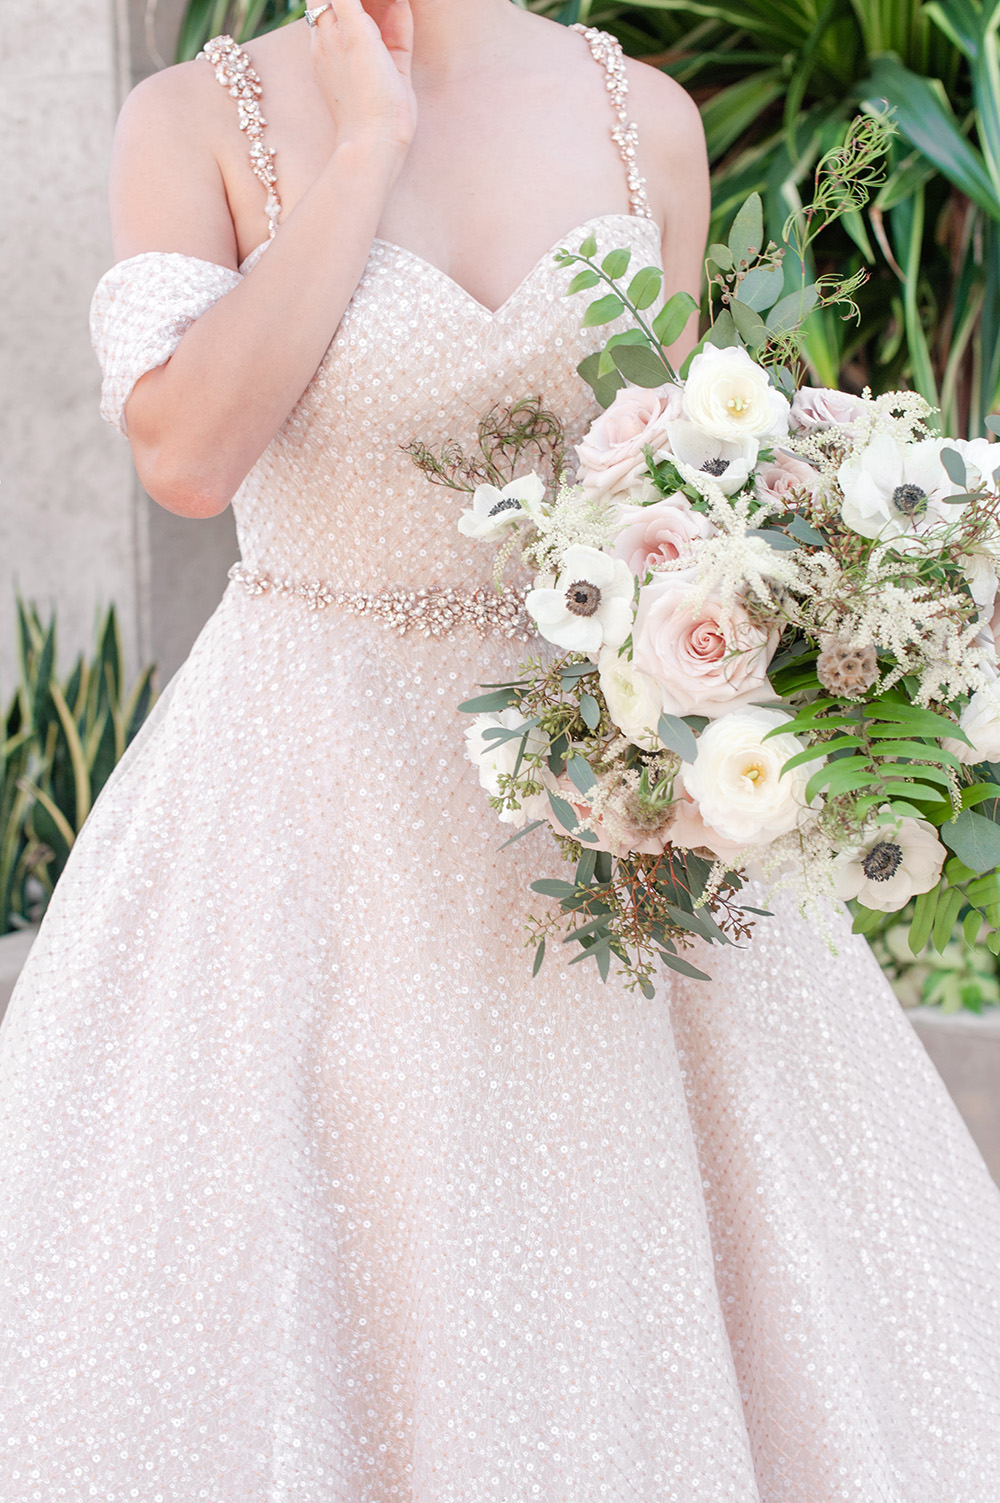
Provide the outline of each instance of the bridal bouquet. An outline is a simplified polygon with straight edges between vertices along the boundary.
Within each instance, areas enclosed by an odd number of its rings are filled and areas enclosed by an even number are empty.
[[[806,283],[788,295],[780,251],[764,245],[760,200],[753,197],[739,214],[727,244],[710,247],[709,277],[721,301],[707,338],[678,375],[665,356],[695,304],[677,294],[648,322],[663,276],[655,266],[633,270],[624,247],[597,260],[593,238],[558,259],[577,270],[569,292],[600,291],[583,318],[587,327],[632,319],[581,367],[604,410],[577,447],[578,469],[549,493],[536,473],[477,487],[459,523],[462,533],[498,548],[496,578],[516,553],[534,576],[524,606],[548,646],[510,681],[468,701],[467,749],[500,820],[521,833],[549,827],[572,871],[531,885],[556,906],[531,926],[538,970],[547,938],[562,934],[607,975],[613,961],[649,995],[656,960],[688,976],[704,976],[680,953],[694,937],[723,943],[746,936],[757,911],[739,900],[747,874],[794,890],[819,923],[828,896],[850,900],[861,932],[916,898],[910,945],[945,944],[962,913],[970,937],[986,926],[994,954],[1000,944],[1000,739],[1000,446],[937,436],[930,407],[913,392],[874,397],[796,386],[791,375],[801,318],[818,302],[849,299],[851,288]],[[857,133],[844,147],[856,167],[866,143]]]

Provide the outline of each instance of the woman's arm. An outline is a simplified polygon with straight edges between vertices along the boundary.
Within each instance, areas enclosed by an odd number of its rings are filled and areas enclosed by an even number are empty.
[[[316,79],[334,121],[337,144],[323,170],[283,223],[271,246],[240,284],[217,302],[186,331],[170,360],[140,378],[126,404],[128,434],[140,477],[151,496],[167,509],[191,517],[215,515],[226,505],[314,376],[361,276],[386,198],[405,159],[415,124],[415,104],[409,78],[413,25],[408,0],[393,0],[379,29],[356,0],[337,0],[337,21],[327,11],[311,34]],[[131,95],[118,124],[111,183],[112,219],[116,255],[120,260],[149,250],[180,252],[237,269],[238,251],[222,173],[213,150],[217,102],[232,107],[204,63],[192,63],[152,78]]]
[[[639,134],[639,162],[647,177],[650,206],[663,231],[662,247],[666,296],[684,289],[700,302],[711,201],[709,174],[704,132],[698,108],[685,90],[666,75],[641,63],[629,63],[630,99]],[[677,369],[698,341],[697,318],[693,314],[685,331],[667,353]]]

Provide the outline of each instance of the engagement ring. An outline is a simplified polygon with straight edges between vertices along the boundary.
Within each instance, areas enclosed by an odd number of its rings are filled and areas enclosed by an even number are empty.
[[[316,27],[318,17],[328,10],[333,10],[332,4],[326,3],[314,8],[305,10],[305,19],[310,27]]]

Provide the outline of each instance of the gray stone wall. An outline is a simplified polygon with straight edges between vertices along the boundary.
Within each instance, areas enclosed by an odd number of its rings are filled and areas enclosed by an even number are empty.
[[[113,260],[107,217],[106,184],[112,132],[120,103],[133,84],[173,53],[183,0],[80,0],[70,9],[54,0],[0,0],[0,135],[6,146],[5,204],[0,217],[0,284],[4,289],[4,331],[0,346],[0,697],[8,698],[14,674],[14,590],[58,612],[63,662],[90,642],[95,612],[112,601],[119,608],[130,667],[156,659],[162,683],[179,664],[220,594],[236,549],[231,516],[198,523],[170,516],[151,503],[137,483],[126,443],[98,417],[99,375],[89,340],[87,317],[93,287]]]

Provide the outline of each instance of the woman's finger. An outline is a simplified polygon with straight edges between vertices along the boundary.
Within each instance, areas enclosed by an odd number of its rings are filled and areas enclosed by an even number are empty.
[[[401,74],[409,79],[411,71],[413,42],[413,17],[409,0],[390,0],[381,21],[381,35],[384,44],[392,56]]]

